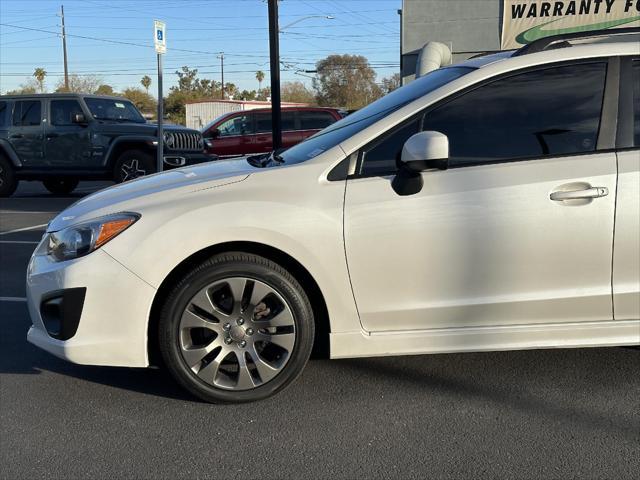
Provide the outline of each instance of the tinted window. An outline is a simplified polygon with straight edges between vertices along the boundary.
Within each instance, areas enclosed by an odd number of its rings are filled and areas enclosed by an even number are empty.
[[[449,137],[451,163],[460,165],[522,158],[592,152],[596,147],[603,98],[606,67],[605,63],[595,63],[557,67],[534,71],[502,79],[476,89],[426,114],[424,119],[423,130],[433,130],[445,133]]]
[[[41,102],[38,100],[34,101],[19,101],[15,102],[13,114],[13,126],[35,126],[40,125],[41,119]]]
[[[243,114],[232,117],[217,127],[220,132],[220,137],[231,136],[237,136],[246,134],[251,133],[251,127],[250,116],[247,114]]]
[[[83,114],[83,112],[78,101],[74,100],[56,100],[51,102],[51,122],[53,125],[62,126],[75,125],[73,118],[75,114]]]
[[[400,128],[396,129],[382,139],[369,146],[364,150],[362,158],[364,162],[361,173],[367,175],[375,175],[387,173],[396,169],[396,161],[399,157],[403,146],[407,139],[419,131],[420,119],[414,119]]]
[[[0,101],[0,128],[2,127],[6,127],[8,124],[7,115],[8,107],[7,109],[8,104],[4,101]]]
[[[327,112],[317,111],[301,111],[299,114],[300,118],[301,128],[303,130],[319,130],[325,128],[335,122],[333,116]]]
[[[282,114],[282,130],[285,131],[291,131],[296,129],[295,126],[295,113],[292,111],[283,111]]]
[[[633,79],[633,93],[634,115],[634,146],[640,146],[640,61],[637,60],[632,63]]]
[[[255,123],[256,127],[255,129],[256,133],[270,133],[272,130],[271,112],[266,113],[259,113],[255,114]]]

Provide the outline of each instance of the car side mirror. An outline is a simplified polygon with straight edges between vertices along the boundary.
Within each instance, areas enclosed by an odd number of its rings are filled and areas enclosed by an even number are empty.
[[[72,116],[72,122],[75,124],[86,125],[87,121],[85,115],[81,113],[77,113]]]
[[[403,196],[412,195],[421,191],[424,183],[420,172],[431,170],[444,170],[448,169],[449,145],[447,136],[437,131],[425,131],[414,134],[406,141],[403,147],[399,161],[399,169],[392,182],[392,187],[397,194]]]
[[[221,132],[220,131],[218,128],[214,128],[209,131],[207,137],[208,138],[214,139],[219,137]]]

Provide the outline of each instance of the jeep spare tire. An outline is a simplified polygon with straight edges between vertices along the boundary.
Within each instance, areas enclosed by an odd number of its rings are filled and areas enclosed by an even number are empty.
[[[50,192],[54,194],[61,195],[66,195],[71,193],[79,184],[79,180],[75,178],[53,178],[49,179],[43,180],[43,184],[46,189]]]
[[[116,183],[120,183],[147,175],[155,172],[154,160],[152,156],[142,151],[136,150],[131,150],[123,153],[117,160],[114,167],[114,180]]]

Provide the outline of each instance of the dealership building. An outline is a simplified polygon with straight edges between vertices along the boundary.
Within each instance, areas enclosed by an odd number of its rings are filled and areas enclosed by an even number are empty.
[[[447,45],[453,54],[453,63],[481,53],[517,48],[523,44],[556,32],[569,33],[605,28],[640,27],[640,0],[427,0],[403,0],[401,14],[401,72],[403,84],[415,78],[416,67],[421,49],[429,42],[439,42]]]

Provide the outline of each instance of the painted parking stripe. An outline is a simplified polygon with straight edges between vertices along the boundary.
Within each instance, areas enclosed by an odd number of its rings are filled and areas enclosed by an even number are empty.
[[[54,215],[58,213],[54,211],[25,211],[5,210],[0,210],[0,214],[49,214]]]
[[[9,234],[21,232],[35,230],[39,229],[48,225],[46,222],[45,224],[43,224],[32,226],[17,229],[1,232],[0,231],[0,235],[7,235]]]
[[[11,302],[26,302],[28,298],[24,297],[0,297],[0,301]]]

